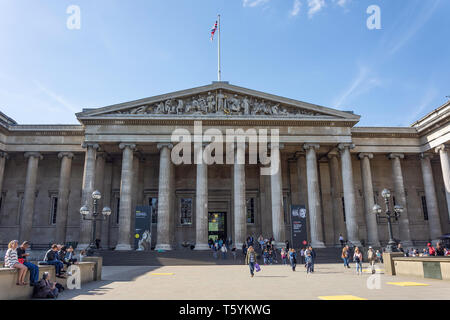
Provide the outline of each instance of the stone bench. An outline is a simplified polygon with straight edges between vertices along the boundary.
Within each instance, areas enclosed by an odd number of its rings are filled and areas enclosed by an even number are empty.
[[[410,276],[420,278],[424,278],[444,280],[450,280],[450,257],[396,257],[392,257],[393,274],[401,276]]]
[[[0,268],[0,300],[19,300],[29,299],[32,297],[33,287],[28,286],[17,286],[16,284],[18,275],[18,271],[16,269],[4,268]],[[101,280],[102,262],[102,257],[86,257],[83,262],[78,263],[77,265],[80,269],[81,285],[88,282]],[[67,279],[56,278],[55,271],[55,267],[52,265],[39,265],[39,279],[41,279],[44,272],[49,272],[49,279],[53,282],[59,283],[67,289]],[[28,270],[24,281],[29,282],[29,272]],[[37,265],[37,261],[32,261],[33,263]]]

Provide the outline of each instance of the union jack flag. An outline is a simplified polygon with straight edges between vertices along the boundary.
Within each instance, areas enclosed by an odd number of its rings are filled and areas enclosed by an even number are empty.
[[[218,26],[218,22],[216,21],[212,29],[211,30],[211,41],[213,41],[214,35],[216,31]]]

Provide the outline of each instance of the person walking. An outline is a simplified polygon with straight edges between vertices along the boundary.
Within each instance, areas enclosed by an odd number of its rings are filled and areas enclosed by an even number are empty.
[[[250,273],[251,277],[254,277],[254,273],[257,256],[256,252],[255,251],[251,245],[247,250],[245,260],[245,264],[249,265]]]
[[[24,280],[27,271],[27,267],[18,261],[17,249],[18,247],[18,240],[13,240],[9,242],[7,252],[6,250],[4,261],[5,268],[16,269],[18,270],[18,279],[16,283],[17,286],[27,285],[27,284]]]
[[[225,244],[223,244],[221,248],[222,256],[222,257],[225,261],[226,257],[227,249]]]
[[[21,246],[17,249],[18,261],[28,268],[30,272],[30,286],[32,286],[36,285],[39,280],[39,267],[36,265],[32,263],[27,261],[27,257],[30,255],[25,251],[29,248],[30,244],[28,241],[24,241]]]
[[[313,272],[312,267],[313,263],[312,265],[312,258],[311,253],[312,252],[308,251],[305,258],[307,273],[308,274]]]
[[[368,255],[367,259],[370,265],[372,274],[375,274],[376,272],[375,268],[376,258],[377,260],[376,254],[374,250],[370,245],[368,250],[367,257]]]
[[[289,251],[289,258],[293,273],[294,272],[295,272],[297,262],[296,259],[296,255],[297,257],[295,250],[291,248]]]
[[[342,250],[341,258],[343,259],[344,264],[344,268],[350,268],[349,263],[349,253],[348,246],[345,246]]]
[[[314,272],[314,268],[316,256],[316,252],[315,251],[312,247],[313,246],[309,246],[309,250],[311,255],[312,261],[311,272],[315,273]]]
[[[301,264],[304,265],[305,265],[305,248],[302,248],[300,251],[301,260]]]
[[[236,247],[237,246],[233,245],[232,249],[231,249],[233,257],[234,262],[236,260],[237,252]]]
[[[287,252],[284,247],[283,249],[282,247],[281,254],[282,264],[285,265],[287,265]]]
[[[362,265],[363,257],[361,252],[360,251],[359,247],[356,247],[354,252],[353,259],[356,264],[356,270],[358,275],[361,275],[362,273]]]

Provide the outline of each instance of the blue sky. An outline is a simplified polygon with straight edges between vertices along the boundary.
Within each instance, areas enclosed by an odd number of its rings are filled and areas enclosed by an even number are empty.
[[[219,12],[222,17],[222,79],[236,85],[342,110],[351,110],[362,116],[359,126],[406,126],[443,104],[450,93],[450,1],[445,0],[134,0],[0,0],[0,110],[22,124],[63,124],[78,123],[74,114],[83,108],[100,107],[211,83],[217,76],[217,42],[209,42],[210,30]],[[369,5],[378,5],[381,10],[381,30],[369,30],[366,25]],[[70,5],[80,6],[81,29],[69,30],[65,23],[70,16],[66,11]]]

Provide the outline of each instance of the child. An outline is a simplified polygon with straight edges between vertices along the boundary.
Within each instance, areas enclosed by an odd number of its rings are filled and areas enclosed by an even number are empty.
[[[311,252],[308,250],[306,253],[305,257],[305,261],[307,270],[307,274],[310,273],[312,273],[312,259]]]
[[[285,265],[287,265],[287,255],[285,250],[284,247],[281,251],[282,264]]]
[[[268,263],[269,258],[269,254],[267,250],[268,249],[264,249],[263,255],[264,261],[264,265],[267,265]]]

